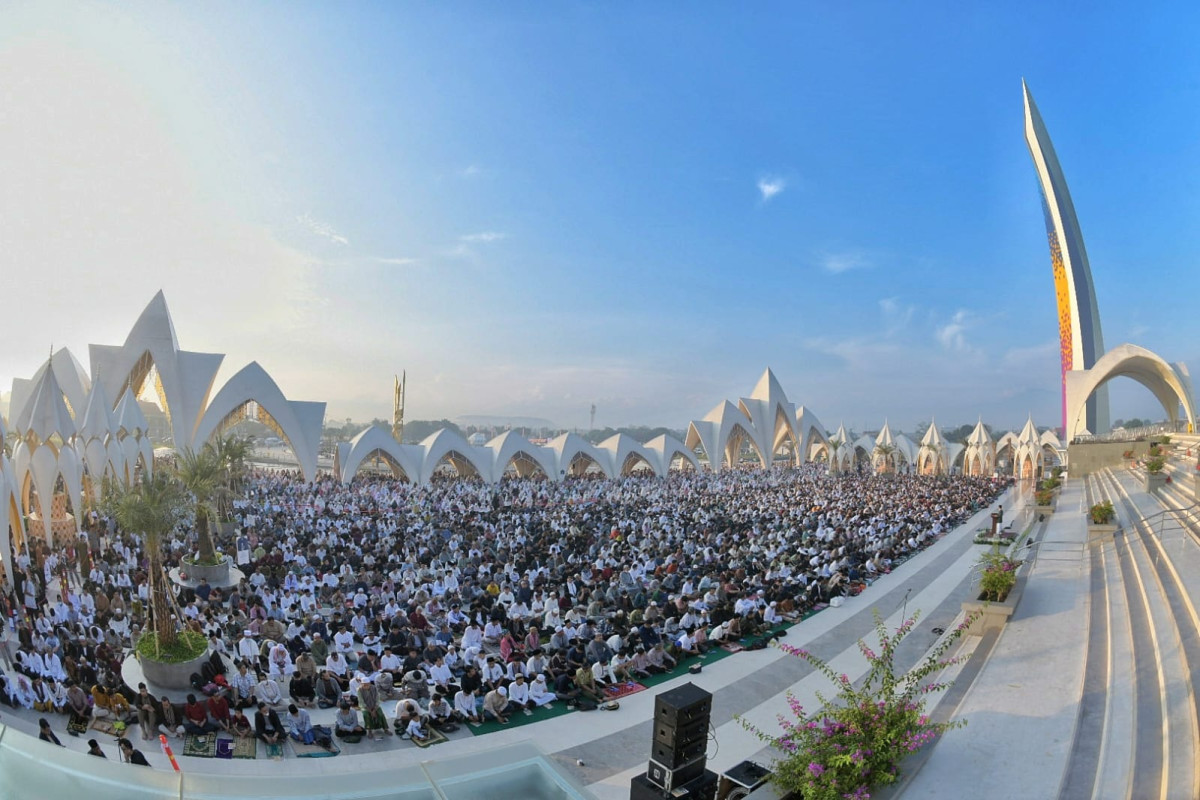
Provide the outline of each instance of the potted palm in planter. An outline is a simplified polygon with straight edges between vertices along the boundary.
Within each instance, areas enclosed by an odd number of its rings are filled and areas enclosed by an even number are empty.
[[[1088,513],[1088,541],[1093,544],[1111,542],[1117,527],[1115,523],[1115,509],[1111,501],[1105,501],[1091,506]]]
[[[1167,477],[1163,471],[1165,466],[1165,459],[1163,455],[1159,454],[1152,454],[1145,463],[1146,470],[1145,485],[1145,490],[1149,493],[1155,493],[1165,485]]]
[[[1054,512],[1055,494],[1052,489],[1037,489],[1034,495],[1036,513],[1040,515],[1048,515]]]
[[[982,635],[988,631],[1002,628],[1014,612],[1023,590],[1025,577],[1018,574],[1024,561],[1012,558],[1006,551],[1001,551],[999,547],[995,547],[981,555],[977,567],[982,569],[979,584],[979,592],[976,600],[963,602],[961,607],[971,621],[967,631],[968,635]]]
[[[126,488],[118,489],[109,501],[111,514],[121,528],[142,538],[149,563],[148,576],[150,604],[148,625],[134,643],[134,650],[147,681],[161,688],[183,689],[189,686],[191,673],[198,671],[208,654],[208,641],[203,633],[178,629],[178,620],[171,612],[171,600],[163,563],[163,542],[177,524],[187,517],[190,508],[186,490],[168,470],[156,470],[153,474]]]

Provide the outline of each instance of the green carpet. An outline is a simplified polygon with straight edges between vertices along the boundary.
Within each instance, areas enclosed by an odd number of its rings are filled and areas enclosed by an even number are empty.
[[[532,710],[528,716],[523,711],[518,710],[508,716],[509,721],[506,726],[494,721],[486,721],[477,726],[469,724],[463,726],[474,735],[478,736],[518,727],[563,715],[572,710],[563,699],[552,702],[553,708],[543,706]]]

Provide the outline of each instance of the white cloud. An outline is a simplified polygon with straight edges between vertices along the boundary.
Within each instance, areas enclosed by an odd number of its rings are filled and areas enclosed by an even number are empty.
[[[853,270],[871,267],[870,259],[863,253],[859,251],[849,251],[840,253],[827,253],[820,257],[819,264],[822,269],[831,274],[841,274]]]
[[[311,233],[339,245],[349,245],[348,239],[327,223],[322,222],[314,218],[309,214],[305,213],[296,219]]]
[[[786,187],[786,180],[780,177],[770,176],[760,177],[757,183],[757,187],[761,195],[762,202],[766,202],[782,192]]]
[[[935,337],[944,349],[956,352],[967,352],[972,349],[966,339],[965,333],[974,321],[969,311],[961,309],[954,314],[949,322],[936,328]]]
[[[479,176],[482,172],[481,168],[476,165],[472,164],[460,170],[458,174],[463,178],[471,178]]]
[[[508,238],[508,234],[502,232],[488,231],[460,236],[460,241],[467,243],[491,243],[504,240]]]
[[[406,257],[383,257],[377,256],[370,259],[376,263],[397,266],[407,266],[419,263],[419,259]]]

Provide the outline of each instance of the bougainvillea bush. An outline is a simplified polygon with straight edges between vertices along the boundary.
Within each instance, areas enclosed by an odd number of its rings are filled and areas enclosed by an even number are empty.
[[[818,693],[819,708],[809,713],[789,691],[788,699],[791,715],[779,714],[780,733],[767,733],[741,718],[742,725],[782,753],[773,766],[773,779],[783,790],[800,793],[805,800],[864,800],[877,787],[893,783],[899,778],[902,761],[909,755],[948,729],[964,726],[967,721],[934,722],[924,709],[929,695],[947,688],[951,683],[936,681],[938,673],[962,659],[945,657],[972,621],[970,617],[941,641],[914,669],[898,676],[894,658],[901,641],[913,630],[920,613],[916,613],[893,632],[889,630],[876,610],[875,629],[881,646],[877,652],[861,639],[857,644],[870,665],[867,674],[857,685],[809,651],[777,642],[777,646],[790,655],[804,660],[832,681],[838,692],[831,700]]]

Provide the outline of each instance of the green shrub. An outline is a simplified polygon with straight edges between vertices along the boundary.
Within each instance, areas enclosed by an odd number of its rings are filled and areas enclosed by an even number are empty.
[[[946,723],[932,721],[925,711],[926,699],[934,692],[946,689],[951,683],[933,679],[948,666],[961,662],[963,657],[946,658],[945,654],[980,614],[971,615],[935,647],[915,668],[906,672],[897,669],[894,657],[904,637],[913,630],[919,614],[905,620],[895,632],[889,630],[875,609],[875,628],[879,643],[878,652],[862,640],[857,643],[870,668],[857,688],[847,675],[837,673],[828,663],[806,650],[777,642],[779,649],[805,661],[828,678],[838,690],[834,700],[817,693],[822,706],[812,713],[805,710],[790,691],[786,696],[793,720],[779,713],[780,733],[775,735],[763,731],[739,716],[739,723],[783,754],[773,763],[773,782],[784,790],[800,794],[807,800],[837,800],[869,797],[875,788],[897,782],[902,764],[909,755],[945,731],[965,725],[965,719]]]
[[[1145,465],[1148,473],[1155,474],[1161,473],[1165,466],[1165,459],[1161,456],[1156,456],[1147,460]]]
[[[1015,585],[1017,577],[1017,570],[1023,562],[1019,560],[1012,559],[1006,554],[996,548],[980,556],[978,564],[984,567],[980,580],[980,588],[983,599],[993,601],[1001,602],[1006,599],[1008,594]]]
[[[203,655],[208,647],[208,641],[204,634],[195,631],[187,630],[178,632],[173,640],[160,648],[156,632],[150,630],[140,636],[135,646],[135,651],[140,658],[166,663],[182,663],[193,660]]]
[[[1041,489],[1035,492],[1035,504],[1039,506],[1048,506],[1053,504],[1054,498],[1054,494],[1052,490],[1045,489]]]
[[[1089,517],[1094,524],[1110,524],[1115,518],[1115,510],[1111,501],[1106,501],[1093,505],[1089,510]]]

